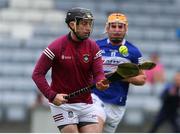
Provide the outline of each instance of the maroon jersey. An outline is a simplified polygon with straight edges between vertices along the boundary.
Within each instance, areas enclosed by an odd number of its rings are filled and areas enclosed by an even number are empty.
[[[38,87],[43,94],[48,98],[50,102],[52,102],[57,93],[63,93],[68,94],[75,91],[85,87],[105,78],[102,67],[102,62],[100,49],[99,48],[94,41],[88,39],[81,42],[74,42],[68,34],[57,39],[48,46],[43,52],[35,67],[32,77]],[[86,93],[68,100],[68,103],[92,103],[92,99],[90,93]],[[52,80],[51,84],[49,86],[45,76],[50,68],[52,68],[52,72],[51,76]]]

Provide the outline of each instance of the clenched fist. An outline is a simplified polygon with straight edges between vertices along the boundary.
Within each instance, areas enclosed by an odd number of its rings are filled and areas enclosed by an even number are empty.
[[[104,90],[108,88],[109,88],[109,83],[107,79],[103,79],[105,80],[100,80],[100,81],[96,83],[96,88],[103,91]]]

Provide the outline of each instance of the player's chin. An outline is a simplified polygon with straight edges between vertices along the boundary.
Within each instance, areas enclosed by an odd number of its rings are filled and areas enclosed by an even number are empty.
[[[82,37],[87,38],[90,36],[90,33],[85,33],[87,34],[83,34]]]
[[[116,40],[118,39],[119,40],[123,40],[123,37],[119,36],[114,36],[109,39]]]
[[[123,38],[123,36],[121,35],[117,35],[119,34],[115,35],[117,34],[113,35],[115,34],[111,35],[111,38]]]

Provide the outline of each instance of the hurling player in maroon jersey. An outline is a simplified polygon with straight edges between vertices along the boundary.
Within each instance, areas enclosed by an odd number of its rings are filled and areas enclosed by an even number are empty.
[[[108,84],[104,84],[103,81],[105,78],[102,67],[101,51],[94,41],[90,40],[89,37],[92,30],[93,24],[93,16],[90,10],[83,8],[71,8],[67,13],[65,21],[69,27],[70,31],[67,35],[62,36],[58,38],[54,41],[46,48],[44,50],[36,65],[32,75],[32,77],[37,86],[43,94],[49,100],[49,104],[53,118],[57,126],[61,132],[74,133],[82,132],[86,133],[95,132],[93,133],[99,132],[97,125],[97,117],[94,111],[94,106],[92,103],[92,98],[90,92],[82,94],[76,97],[67,100],[63,98],[68,94],[85,87],[94,83],[95,83],[98,90],[106,90],[109,86]],[[45,77],[49,69],[52,69],[51,78],[51,84],[49,85]]]

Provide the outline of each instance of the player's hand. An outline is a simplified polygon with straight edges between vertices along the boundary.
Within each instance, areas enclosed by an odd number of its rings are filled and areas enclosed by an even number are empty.
[[[100,81],[96,83],[96,88],[103,91],[104,90],[108,88],[109,88],[109,84],[107,80],[105,78],[104,80],[100,80]]]
[[[63,96],[67,96],[67,94],[57,94],[54,99],[53,102],[54,105],[59,106],[62,104],[66,103],[68,100],[63,98],[65,97]]]

